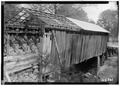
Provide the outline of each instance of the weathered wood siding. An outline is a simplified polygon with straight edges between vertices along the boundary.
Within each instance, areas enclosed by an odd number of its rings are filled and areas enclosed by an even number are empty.
[[[92,58],[92,57],[100,55],[106,51],[107,43],[107,35],[103,35],[87,34],[83,34],[70,32],[62,31],[55,31],[55,34],[58,46],[60,53],[60,54],[62,61],[65,61],[65,66],[68,67],[73,64],[77,64],[85,60]],[[55,64],[58,64],[58,55],[56,47],[54,42],[54,38],[52,41],[51,56],[51,62]]]
[[[51,46],[50,33],[45,33],[43,36],[43,54],[48,55],[51,53]]]

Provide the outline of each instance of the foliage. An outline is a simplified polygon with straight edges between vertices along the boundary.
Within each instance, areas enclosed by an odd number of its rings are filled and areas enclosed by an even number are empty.
[[[116,10],[106,10],[104,11],[100,14],[99,19],[97,22],[97,24],[101,26],[110,32],[110,35],[113,37],[118,37],[119,30],[118,25],[118,11]]]
[[[28,7],[29,5],[31,9],[40,11],[49,13],[53,14],[57,14],[56,11],[57,10],[60,5],[61,7],[61,4],[29,4]]]
[[[90,19],[88,22],[95,24],[94,20]]]
[[[80,5],[76,7],[75,6],[74,4],[64,4],[60,7],[59,7],[56,13],[61,15],[65,15],[63,16],[74,18],[79,20],[88,21],[87,13],[84,13],[86,12],[82,9],[82,5]]]
[[[88,21],[87,13],[82,9],[84,7],[88,5],[85,5],[81,4],[83,5],[79,4],[24,4],[23,8],[24,6],[32,9],[37,10],[44,12],[48,12],[49,13],[63,15],[67,17],[71,17],[79,20]],[[4,6],[4,10],[5,20],[9,19],[10,18],[16,14],[17,12],[21,7],[22,6],[19,6],[23,4],[5,4]]]
[[[67,17],[71,17],[79,20],[88,21],[87,13],[85,13],[85,11],[81,8],[86,6],[87,5],[73,4],[31,4],[30,7],[31,5],[31,9],[35,9],[41,11],[50,13],[55,14],[63,15]]]

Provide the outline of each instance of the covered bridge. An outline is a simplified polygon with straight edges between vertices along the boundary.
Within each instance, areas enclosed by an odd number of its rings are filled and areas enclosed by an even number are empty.
[[[43,57],[37,57],[42,59],[38,61],[48,60],[48,62],[56,66],[56,65],[63,62],[65,67],[69,67],[70,65],[77,64],[84,61],[96,56],[99,56],[106,52],[108,37],[109,32],[101,27],[97,25],[85,22],[71,18],[69,18],[59,15],[55,15],[47,13],[42,12],[40,11],[23,8],[17,14],[6,22],[5,29],[5,34],[4,38],[7,40],[4,40],[4,53],[5,57],[4,58],[6,61],[15,58],[13,59],[18,58],[15,56],[19,56],[18,59],[23,58],[29,57],[34,55],[40,55]],[[25,64],[24,65],[28,64],[28,62]],[[33,62],[29,63],[30,64]]]

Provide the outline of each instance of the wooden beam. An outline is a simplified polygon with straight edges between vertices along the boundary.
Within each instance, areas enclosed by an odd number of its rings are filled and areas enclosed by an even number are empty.
[[[16,20],[12,22],[17,22],[15,21],[20,20],[20,18],[26,14],[28,13],[25,13],[23,14],[17,18],[14,19]]]
[[[102,59],[102,65],[104,65],[105,58],[105,54],[103,52]]]
[[[7,20],[8,21],[9,21],[19,14],[23,9],[22,7],[14,16]]]
[[[97,56],[97,74],[98,76],[98,72],[100,68],[100,56]]]
[[[18,61],[20,62],[15,61],[17,62],[12,62],[6,63],[4,67],[5,69],[4,68],[5,71],[14,70],[16,68],[20,67],[24,67],[28,65],[31,65],[35,63],[38,63],[38,59],[37,58],[33,58],[28,60],[22,61]]]
[[[9,76],[8,72],[6,72],[5,75],[9,83],[10,81],[11,83],[11,80]]]
[[[50,75],[51,74],[59,71],[60,69],[59,68],[53,71],[48,72],[43,75],[47,76],[45,75]]]
[[[40,55],[39,60],[39,66],[40,64],[39,71],[40,71],[39,74],[40,79],[38,80],[41,82],[43,82],[43,78],[42,80],[43,74],[42,72],[43,68],[42,61],[42,57],[41,52],[42,54],[44,53],[39,51],[39,57]],[[43,46],[44,42],[43,41],[43,37],[42,40],[42,49],[43,51]],[[44,34],[45,30],[43,27],[43,30],[42,28]],[[38,47],[37,46],[37,48],[38,48]]]
[[[32,65],[27,65],[25,66],[19,67],[12,69],[14,70],[10,70],[6,71],[9,73],[7,74],[12,74],[20,72],[27,69],[32,68]]]
[[[39,75],[40,79],[38,80],[41,82],[43,82],[42,77],[43,77],[42,68],[43,70],[42,65],[42,58],[40,56],[39,60],[40,64],[39,62],[40,67],[39,68],[40,70]]]
[[[9,45],[10,41],[9,43],[10,37],[9,33],[8,35],[7,33],[7,54],[9,57]]]
[[[7,61],[12,62],[19,60],[19,61],[24,60],[35,58],[35,59],[39,57],[37,54],[25,54],[27,55],[22,55],[12,56],[8,56],[4,57],[4,61],[6,64]]]

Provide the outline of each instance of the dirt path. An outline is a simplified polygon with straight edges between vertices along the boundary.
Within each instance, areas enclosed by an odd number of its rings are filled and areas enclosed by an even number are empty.
[[[107,82],[111,84],[113,84],[117,83],[119,77],[118,72],[119,74],[118,69],[119,69],[118,64],[118,57],[116,56],[112,57],[109,57],[108,60],[105,61],[104,65],[100,67],[98,74],[98,75],[100,78],[101,82]]]

